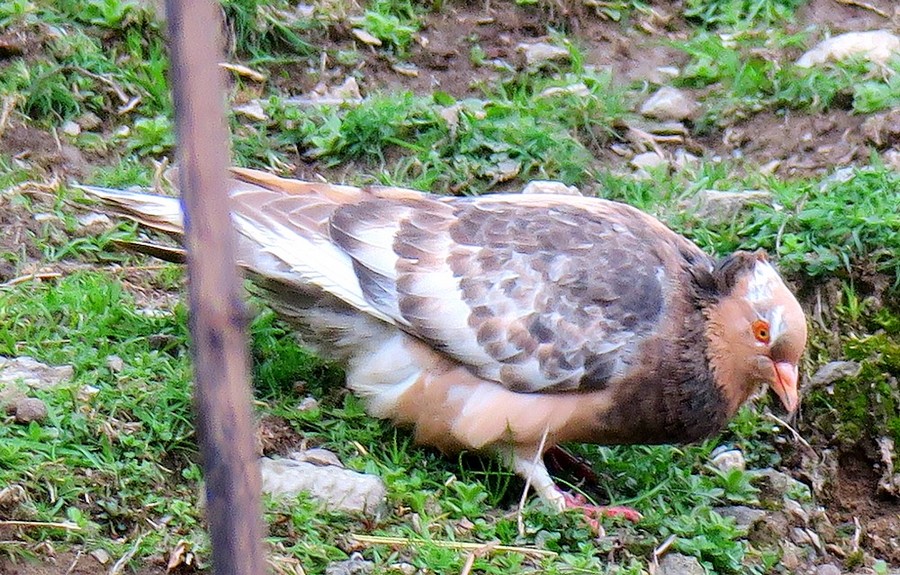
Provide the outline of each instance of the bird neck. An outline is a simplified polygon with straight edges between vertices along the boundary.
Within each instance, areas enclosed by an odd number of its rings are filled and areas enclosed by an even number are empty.
[[[743,356],[740,352],[741,344],[732,340],[727,336],[734,331],[733,323],[728,305],[718,302],[708,306],[704,311],[706,316],[703,338],[706,344],[706,353],[708,364],[716,386],[720,391],[725,402],[727,415],[730,419],[754,391],[754,386],[749,383],[744,375],[741,362]]]

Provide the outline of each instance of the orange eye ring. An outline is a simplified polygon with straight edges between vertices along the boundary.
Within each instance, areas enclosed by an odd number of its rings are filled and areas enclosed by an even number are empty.
[[[756,320],[751,325],[751,326],[755,339],[761,343],[769,344],[771,336],[769,323],[764,320]]]

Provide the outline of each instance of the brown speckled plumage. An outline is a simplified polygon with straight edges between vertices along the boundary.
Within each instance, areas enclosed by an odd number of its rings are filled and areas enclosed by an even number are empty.
[[[545,449],[563,440],[602,443],[676,443],[693,441],[716,433],[760,384],[771,384],[790,410],[796,406],[796,366],[805,344],[806,328],[801,309],[763,254],[739,252],[718,263],[655,219],[627,205],[579,196],[503,195],[462,198],[439,197],[397,188],[357,188],[286,180],[252,170],[235,170],[231,195],[241,261],[281,315],[296,326],[303,340],[319,353],[344,362],[348,386],[365,399],[371,413],[414,427],[419,440],[446,450],[479,449],[495,452],[532,482],[542,497],[561,507],[561,497],[535,454],[543,441]],[[84,188],[115,209],[150,226],[172,231],[182,225],[177,204],[172,199],[92,188]]]

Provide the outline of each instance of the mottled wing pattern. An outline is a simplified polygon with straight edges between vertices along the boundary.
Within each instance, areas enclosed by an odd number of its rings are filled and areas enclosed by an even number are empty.
[[[638,346],[665,318],[668,287],[678,284],[683,251],[699,251],[651,217],[621,204],[563,196],[486,196],[478,198],[441,198],[424,196],[402,199],[373,199],[339,207],[330,218],[332,240],[352,258],[365,298],[409,332],[474,369],[479,376],[499,382],[516,391],[561,391],[603,388],[636,362]]]

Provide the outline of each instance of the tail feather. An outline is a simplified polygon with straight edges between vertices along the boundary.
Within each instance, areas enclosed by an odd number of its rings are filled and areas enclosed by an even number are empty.
[[[328,295],[348,306],[382,322],[395,323],[392,319],[370,303],[363,293],[350,256],[330,240],[329,218],[340,205],[362,201],[370,195],[366,190],[354,187],[290,180],[253,170],[235,168],[229,181],[229,195],[233,220],[237,233],[237,254],[240,265],[257,277],[274,279],[300,293]],[[115,213],[136,221],[143,226],[179,237],[183,235],[183,219],[181,203],[178,198],[92,186],[78,185],[77,187]],[[165,249],[158,253],[171,261],[171,250]],[[137,251],[148,253],[145,245],[138,242]]]

